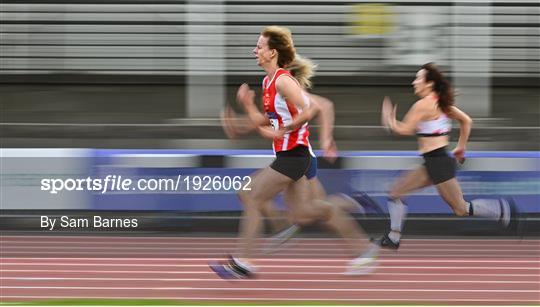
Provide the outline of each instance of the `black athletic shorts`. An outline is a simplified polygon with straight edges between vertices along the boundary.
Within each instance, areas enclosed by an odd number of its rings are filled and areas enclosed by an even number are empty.
[[[438,184],[454,178],[456,174],[456,162],[454,158],[449,156],[446,150],[446,146],[445,146],[423,154],[424,160],[424,165],[431,180],[434,184]]]
[[[308,147],[300,145],[288,151],[281,151],[276,153],[276,158],[270,166],[271,168],[284,175],[296,181],[306,174],[310,165],[312,159]]]

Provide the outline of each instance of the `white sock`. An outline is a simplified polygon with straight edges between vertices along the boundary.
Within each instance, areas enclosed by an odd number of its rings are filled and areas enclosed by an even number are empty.
[[[403,203],[399,198],[394,200],[388,200],[387,204],[390,216],[391,224],[391,230],[395,232],[401,233],[403,227],[404,221],[407,215],[407,206],[403,204]]]
[[[292,235],[290,234],[293,234],[299,230],[300,228],[301,227],[296,224],[293,224],[293,225],[278,233],[276,236],[281,237],[288,237]]]
[[[493,220],[499,220],[501,217],[501,206],[498,199],[475,199],[470,202],[470,211],[472,208],[473,216],[478,217],[487,218]]]
[[[400,242],[401,234],[400,232],[392,231],[388,234],[388,236],[390,239],[392,241],[397,244],[398,243]]]

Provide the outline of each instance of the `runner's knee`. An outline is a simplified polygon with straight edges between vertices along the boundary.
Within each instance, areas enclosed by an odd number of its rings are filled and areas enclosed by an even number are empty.
[[[389,192],[388,198],[391,200],[393,200],[400,199],[402,195],[397,191],[397,190],[393,189]]]
[[[468,216],[468,212],[466,210],[464,206],[455,206],[457,207],[453,207],[454,214],[457,216],[463,217],[464,216]]]
[[[253,193],[253,191],[240,191],[237,195],[242,204],[245,209],[256,209],[263,212],[264,208],[262,208],[266,205],[267,201],[262,199]]]

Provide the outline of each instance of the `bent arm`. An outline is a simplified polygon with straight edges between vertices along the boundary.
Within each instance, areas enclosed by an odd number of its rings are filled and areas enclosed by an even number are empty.
[[[419,100],[411,108],[407,113],[403,119],[403,121],[396,120],[396,108],[394,107],[393,111],[389,119],[389,128],[395,133],[401,135],[414,135],[416,132],[416,128],[424,115],[425,110]]]
[[[293,104],[298,108],[302,110],[300,114],[293,119],[291,123],[287,125],[286,130],[296,130],[310,120],[317,114],[318,110],[313,104],[306,105],[302,94],[302,90],[298,83],[291,77],[287,76],[280,76],[276,81],[276,87],[279,94],[287,101]]]
[[[247,117],[250,121],[253,126],[255,127],[266,126],[270,125],[270,122],[266,115],[259,111],[254,104],[252,104],[244,108]]]
[[[320,127],[320,139],[322,140],[333,139],[333,133],[335,117],[334,104],[328,99],[324,97],[312,94],[310,94],[311,102],[314,103],[317,110],[317,114],[316,114]]]
[[[272,139],[276,138],[277,134],[272,126],[260,126],[258,127],[257,128],[257,132],[264,138],[274,140]]]
[[[248,84],[242,84],[239,88],[237,92],[237,100],[242,106],[245,112],[247,117],[250,121],[254,127],[264,126],[270,124],[269,120],[266,115],[259,111],[255,104],[255,92],[249,88]]]
[[[449,117],[459,122],[460,128],[460,134],[457,146],[458,148],[465,149],[468,142],[472,126],[473,121],[466,113],[462,111],[458,108],[452,105],[451,110],[448,114]]]

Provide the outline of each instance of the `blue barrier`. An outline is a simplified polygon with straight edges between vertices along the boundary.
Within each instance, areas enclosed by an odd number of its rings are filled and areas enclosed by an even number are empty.
[[[129,154],[163,154],[198,155],[215,155],[224,156],[247,155],[266,155],[273,156],[273,150],[261,150],[227,149],[223,150],[211,149],[206,150],[166,149],[157,150],[149,149],[96,149],[93,154],[97,157],[108,157],[116,155]],[[534,151],[468,151],[465,157],[472,158],[532,158],[540,159],[540,152]],[[343,151],[339,153],[341,157],[370,156],[405,157],[415,157],[420,155],[417,151]],[[315,150],[317,157],[322,155],[320,150]]]
[[[94,194],[93,201],[93,208],[99,210],[174,210],[196,212],[219,211],[236,211],[242,209],[234,191],[198,191],[188,190],[184,188],[174,192],[156,192],[148,193],[136,192],[128,194],[124,193],[116,193]],[[522,212],[536,213],[540,212],[539,177],[539,172],[530,172],[525,174],[521,172],[461,172],[458,176],[466,199],[483,198],[490,198],[504,196],[514,198]],[[319,170],[319,178],[329,193],[342,193],[351,194],[362,191],[371,196],[386,210],[386,192],[401,171],[324,170]],[[133,177],[138,178],[173,178],[179,174],[186,176],[238,176],[242,177],[253,173],[254,169],[188,168],[177,169],[173,168],[165,169],[140,169]],[[423,213],[448,214],[453,213],[438,195],[435,187],[429,187],[411,194],[405,201],[410,204],[409,208],[411,213]],[[110,169],[110,173],[121,174],[120,170]],[[281,200],[278,204],[283,207]]]
[[[273,158],[270,150],[157,150],[45,149],[1,149],[3,209],[69,209],[92,210],[169,210],[190,212],[233,211],[242,210],[234,190],[212,189],[208,191],[199,191],[180,186],[173,190],[161,191],[141,191],[136,189],[124,191],[65,191],[55,194],[39,189],[42,178],[104,178],[109,174],[134,179],[146,178],[174,179],[180,176],[193,176],[243,177],[269,164]],[[512,196],[522,211],[528,213],[540,213],[540,152],[467,152],[467,161],[457,174],[466,199],[482,197]],[[402,171],[414,168],[422,162],[415,151],[378,151],[374,152],[343,152],[336,169],[324,168],[319,170],[319,178],[329,193],[342,193],[351,194],[361,191],[366,192],[380,203],[382,208],[386,210],[385,202],[386,194],[393,182]],[[410,213],[451,214],[450,208],[439,197],[433,186],[411,194],[406,201],[410,203]]]
[[[179,173],[183,176],[200,176],[221,177],[246,176],[257,170],[247,161],[253,158],[258,168],[266,166],[272,158],[272,151],[262,150],[134,150],[98,150],[95,156],[107,159],[111,164],[101,164],[99,172],[94,175],[101,176],[107,173],[121,174],[141,178],[175,178]],[[506,196],[514,198],[521,212],[536,213],[540,212],[540,160],[538,152],[468,152],[468,158],[473,166],[457,173],[466,199]],[[319,178],[329,193],[342,193],[351,194],[361,191],[366,192],[376,200],[386,211],[386,193],[401,171],[412,168],[410,161],[420,162],[417,152],[410,151],[392,152],[342,152],[342,159],[349,162],[341,169],[319,169]],[[173,210],[194,212],[221,211],[236,211],[242,209],[234,191],[195,191],[184,188],[174,192],[150,193],[120,193],[94,194],[91,208],[99,210]],[[410,212],[424,214],[452,214],[451,210],[438,195],[433,186],[411,194],[406,200],[410,205]],[[201,167],[191,160],[187,163],[194,163],[191,167],[176,168],[172,159],[193,159],[203,155],[223,157],[223,168]],[[237,162],[233,163],[228,161],[235,158],[252,167],[239,167]],[[114,165],[122,161],[130,163],[119,168]],[[373,163],[378,157],[383,157],[383,162]],[[369,159],[367,169],[361,168],[367,163],[362,159]],[[389,168],[378,169],[380,165],[386,166],[392,164]],[[279,206],[283,206],[282,201],[278,201]],[[157,163],[160,167],[152,167]],[[158,161],[164,159],[163,164]]]

